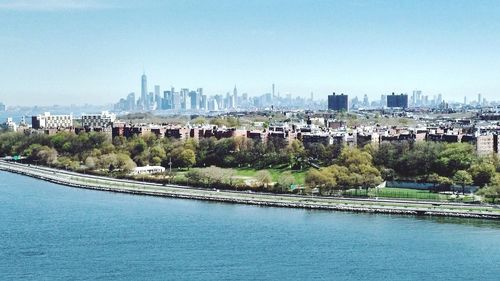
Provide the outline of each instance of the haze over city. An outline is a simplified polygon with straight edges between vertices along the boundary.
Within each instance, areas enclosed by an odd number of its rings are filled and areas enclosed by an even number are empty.
[[[308,96],[313,91],[315,98],[325,99],[333,91],[361,97],[366,93],[372,100],[390,92],[410,93],[417,88],[430,95],[442,94],[443,98],[461,101],[466,95],[472,100],[478,93],[492,101],[500,91],[499,79],[500,59],[497,53],[500,48],[500,2],[493,1],[315,1],[313,6],[310,1],[75,1],[12,1],[0,1],[0,29],[2,71],[0,77],[0,100],[8,104],[27,105],[111,103],[130,92],[140,92],[140,75],[145,71],[151,84],[191,88],[203,87],[207,94],[224,94],[237,85],[239,90],[250,95],[260,95],[270,91],[271,84],[275,83],[279,92],[296,96]]]

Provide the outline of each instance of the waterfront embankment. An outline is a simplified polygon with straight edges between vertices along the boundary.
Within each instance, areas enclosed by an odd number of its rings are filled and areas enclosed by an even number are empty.
[[[354,199],[327,197],[288,195],[249,192],[245,191],[229,191],[213,189],[205,189],[175,185],[165,185],[82,174],[39,166],[0,161],[0,170],[28,176],[63,185],[80,188],[133,194],[202,200],[231,203],[278,207],[314,209],[374,213],[378,213],[420,216],[440,216],[489,219],[500,220],[500,209],[485,205],[472,205],[456,203],[394,200]]]

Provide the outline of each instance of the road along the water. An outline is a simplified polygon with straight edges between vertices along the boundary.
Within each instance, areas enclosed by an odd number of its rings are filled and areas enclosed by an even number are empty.
[[[486,205],[469,205],[465,204],[418,201],[392,200],[358,199],[273,194],[242,191],[233,191],[206,189],[175,185],[165,185],[143,182],[88,175],[44,167],[31,165],[0,161],[0,170],[24,175],[59,184],[73,187],[134,194],[180,198],[265,206],[296,208],[317,209],[342,211],[427,216],[441,216],[500,220],[500,209]]]

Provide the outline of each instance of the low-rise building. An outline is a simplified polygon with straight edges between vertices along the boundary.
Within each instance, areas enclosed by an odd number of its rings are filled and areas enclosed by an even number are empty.
[[[131,175],[146,175],[163,173],[165,172],[165,168],[161,166],[144,166],[140,167],[137,167],[132,170]]]

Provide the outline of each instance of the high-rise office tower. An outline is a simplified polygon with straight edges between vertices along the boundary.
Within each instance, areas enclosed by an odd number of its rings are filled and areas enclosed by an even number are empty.
[[[181,94],[178,92],[172,92],[172,103],[171,108],[177,110],[183,109],[182,108],[182,101]]]
[[[235,84],[233,91],[233,108],[236,108],[238,104],[238,94],[237,89]]]
[[[154,88],[154,96],[155,94],[154,100],[156,104],[156,109],[158,110],[162,108],[162,99],[160,90],[160,86],[159,85],[155,85]]]
[[[180,109],[185,110],[190,108],[190,103],[188,102],[187,101],[189,97],[189,89],[187,88],[181,88],[180,93],[180,101],[181,99]]]
[[[412,100],[413,106],[419,106],[423,105],[422,102],[423,102],[422,91],[418,90],[414,90],[412,94]]]
[[[380,106],[384,107],[387,106],[387,96],[383,94],[381,96],[380,102]]]
[[[144,72],[141,78],[141,97],[142,109],[144,110],[149,109],[148,88],[147,90],[147,77]]]
[[[477,100],[478,104],[478,105],[482,105],[482,97],[481,93],[478,93],[478,102]]]
[[[201,94],[200,103],[200,109],[203,110],[208,110],[208,100],[207,95]]]
[[[164,91],[163,95],[162,104],[162,109],[172,109],[172,92],[170,91]]]
[[[442,103],[443,99],[442,98],[442,94],[440,94],[442,93],[438,94],[436,102],[438,106],[439,105]]]
[[[365,94],[364,97],[363,102],[363,106],[367,107],[368,105],[369,107],[369,100],[367,94]]]
[[[198,92],[196,91],[190,91],[189,93],[190,105],[190,109],[193,110],[198,110],[199,108],[200,100],[200,96]]]
[[[463,104],[466,105],[467,105],[467,96],[464,96],[464,100]]]
[[[136,101],[135,100],[135,93],[133,92],[131,93],[129,93],[127,97],[127,109],[130,110],[135,110]]]

